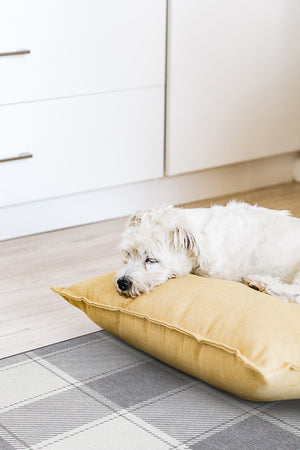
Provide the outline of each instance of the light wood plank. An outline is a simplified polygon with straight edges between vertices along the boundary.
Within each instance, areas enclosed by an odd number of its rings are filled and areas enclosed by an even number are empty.
[[[66,286],[88,277],[92,277],[115,269],[118,263],[119,255],[117,246],[125,223],[125,218],[99,223],[6,241],[0,243],[0,265],[6,269],[0,272],[0,358],[99,330],[97,326],[78,310],[64,301],[50,290],[50,286]]]
[[[125,225],[126,218],[107,221],[6,241],[0,243],[0,263],[2,268],[0,275],[0,358],[4,357],[92,332],[99,329],[81,312],[64,301],[50,290],[51,285],[66,286],[88,277],[96,276],[116,269],[119,261],[118,245]],[[282,185],[207,200],[185,205],[189,207],[206,207],[214,203],[223,204],[233,198],[275,209],[289,209],[300,218],[300,184],[289,183]]]
[[[300,217],[300,184],[296,183],[288,183],[284,184],[263,188],[253,190],[232,195],[227,195],[214,198],[191,203],[184,205],[187,207],[210,207],[213,203],[226,204],[229,200],[234,199],[247,202],[251,204],[258,204],[259,206],[263,206],[267,208],[282,210],[290,210],[294,216]]]

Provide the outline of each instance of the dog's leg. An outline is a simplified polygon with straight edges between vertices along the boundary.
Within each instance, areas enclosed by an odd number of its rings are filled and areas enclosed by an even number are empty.
[[[295,278],[293,283],[285,283],[281,281],[278,277],[273,277],[266,275],[251,275],[242,279],[243,282],[247,285],[252,288],[280,298],[287,301],[300,304],[300,273]]]

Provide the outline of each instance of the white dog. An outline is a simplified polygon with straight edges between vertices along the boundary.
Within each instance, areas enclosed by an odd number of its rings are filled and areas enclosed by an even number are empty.
[[[291,302],[300,303],[300,219],[291,217],[288,211],[276,211],[231,200],[225,207],[216,205],[210,208],[188,209],[175,208],[171,206],[156,208],[151,211],[138,213],[129,219],[121,245],[124,256],[123,267],[115,274],[115,284],[119,292],[133,298],[142,293],[147,293],[156,286],[173,277],[181,277],[189,273],[202,276],[243,282],[252,287]]]

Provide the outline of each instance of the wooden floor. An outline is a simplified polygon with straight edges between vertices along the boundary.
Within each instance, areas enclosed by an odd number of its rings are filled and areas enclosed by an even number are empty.
[[[81,312],[50,291],[50,286],[66,286],[80,280],[117,269],[119,259],[118,246],[126,218],[113,220],[11,240],[0,243],[0,261],[1,267],[0,280],[0,358],[1,358],[98,330],[99,328],[95,325]],[[300,218],[300,184],[288,184],[202,201],[187,205],[188,207],[209,206],[213,203],[223,204],[233,198],[275,209],[289,209]]]

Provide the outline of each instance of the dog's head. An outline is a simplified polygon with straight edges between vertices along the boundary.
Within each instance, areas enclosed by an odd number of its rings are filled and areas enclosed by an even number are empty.
[[[193,264],[193,253],[196,243],[195,237],[187,227],[182,222],[182,210],[169,206],[154,209],[148,212],[137,213],[129,219],[122,239],[121,248],[123,259],[122,267],[116,273],[114,279],[118,292],[130,297],[135,297],[143,293],[147,293],[155,287],[170,278],[183,276],[187,274],[192,270]]]

